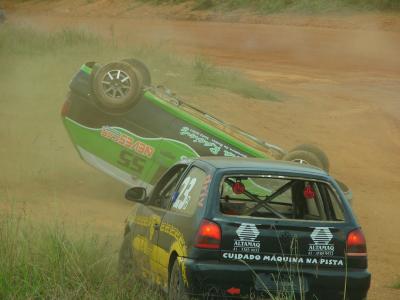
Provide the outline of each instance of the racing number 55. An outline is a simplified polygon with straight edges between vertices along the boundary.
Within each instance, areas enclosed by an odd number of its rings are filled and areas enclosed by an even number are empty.
[[[135,155],[131,152],[127,150],[122,150],[120,153],[118,162],[117,163],[124,167],[128,168],[134,172],[141,173],[142,173],[143,170],[145,165],[146,159],[139,156]]]

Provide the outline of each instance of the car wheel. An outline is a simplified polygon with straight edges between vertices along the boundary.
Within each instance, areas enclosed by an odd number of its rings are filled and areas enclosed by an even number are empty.
[[[127,233],[124,237],[119,253],[118,266],[118,272],[121,277],[126,277],[132,274],[134,270],[133,265],[133,261],[132,240],[132,235],[131,233]]]
[[[96,102],[100,107],[108,112],[123,112],[135,105],[140,98],[142,91],[142,84],[143,80],[140,72],[127,62],[114,62],[105,65],[97,70],[93,78],[92,87]]]
[[[287,153],[282,159],[282,160],[296,162],[302,164],[312,165],[317,167],[323,169],[323,165],[316,155],[310,152],[302,150],[297,150]]]
[[[174,263],[170,274],[168,290],[168,300],[188,300],[189,298],[186,293],[186,290],[182,275],[181,269],[178,262],[178,258],[177,258]]]
[[[151,84],[151,77],[150,72],[146,65],[141,61],[137,59],[133,58],[128,58],[130,59],[124,59],[123,61],[128,63],[132,66],[137,70],[139,71],[142,77],[144,87],[145,86],[150,86]]]
[[[330,165],[330,163],[328,157],[323,150],[316,146],[311,144],[301,144],[292,149],[291,151],[301,150],[313,153],[321,162],[324,170],[329,171]]]

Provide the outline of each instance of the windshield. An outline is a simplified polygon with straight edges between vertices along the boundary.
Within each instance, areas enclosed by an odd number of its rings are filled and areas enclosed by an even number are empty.
[[[222,214],[254,217],[305,220],[338,221],[344,221],[343,209],[340,200],[335,192],[328,183],[314,180],[298,178],[283,177],[281,176],[277,177],[265,175],[253,176],[236,175],[232,176],[224,177],[220,186],[220,210]]]

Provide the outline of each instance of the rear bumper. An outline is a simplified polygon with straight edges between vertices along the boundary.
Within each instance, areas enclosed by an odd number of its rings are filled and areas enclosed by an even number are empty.
[[[285,274],[285,276],[290,273],[293,280],[299,282],[300,274],[304,279],[301,285],[305,295],[311,298],[315,295],[320,299],[325,299],[338,297],[343,299],[344,290],[346,285],[346,294],[352,296],[356,299],[363,299],[367,294],[370,284],[371,274],[366,270],[347,270],[347,275],[345,270],[321,270],[304,268],[300,271],[294,269],[290,272],[283,267],[281,270],[273,266],[255,265],[250,266],[240,263],[227,263],[219,261],[201,261],[185,258],[184,261],[186,271],[186,275],[189,283],[189,292],[192,294],[203,295],[211,290],[218,291],[218,294],[226,296],[229,294],[228,290],[232,288],[237,292],[240,288],[240,294],[236,296],[243,296],[251,294],[266,294],[266,285],[260,283],[261,277],[269,276],[273,273],[276,279],[279,274]],[[284,288],[275,286],[275,288],[267,288],[270,293],[275,294],[287,290],[297,293],[294,288]],[[348,279],[345,285],[345,278]]]

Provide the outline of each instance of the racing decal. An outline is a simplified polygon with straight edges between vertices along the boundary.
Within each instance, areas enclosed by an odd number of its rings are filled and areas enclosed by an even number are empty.
[[[178,254],[178,260],[182,257],[187,257],[187,248],[183,234],[173,225],[168,223],[162,222],[160,228],[160,232],[164,233],[172,237],[174,240],[169,253],[157,245],[151,242],[154,232],[151,232],[152,225],[155,222],[160,222],[161,220],[159,216],[140,216],[138,215],[132,220],[134,224],[145,227],[150,227],[150,239],[141,235],[136,235],[133,240],[133,248],[151,257],[151,261],[160,261],[164,266],[168,266],[170,254],[174,251]],[[185,266],[183,261],[179,261],[184,282],[188,287],[188,283]],[[159,274],[162,274],[161,265],[157,263],[150,266],[154,270],[159,270]],[[168,271],[164,277],[165,284],[167,283]]]
[[[194,129],[185,126],[180,129],[180,135],[188,137],[192,142],[197,143],[202,145],[209,150],[211,154],[216,155],[221,155],[221,150],[223,156],[230,157],[245,157],[247,156],[233,149],[229,145],[225,145],[211,137],[208,136]]]
[[[344,266],[343,259],[337,258],[320,258],[304,257],[290,256],[270,254],[248,254],[229,252],[225,252],[221,255],[224,259],[262,262],[267,263],[274,263],[278,264],[283,263],[296,264],[307,265],[330,266]]]
[[[120,153],[118,162],[117,163],[124,167],[128,168],[134,172],[141,173],[144,169],[146,161],[146,159],[142,157],[136,156],[131,152],[127,150],[122,150]]]
[[[183,258],[181,257],[187,257],[187,248],[183,234],[174,225],[162,222],[160,229],[160,233],[161,232],[165,233],[173,237],[175,241],[172,245],[170,251],[171,253],[174,249],[177,252],[178,256],[178,262],[181,268],[182,276],[185,285],[188,286],[189,284],[187,278],[185,265],[183,262]]]
[[[237,234],[239,238],[234,240],[234,244],[233,251],[243,252],[247,252],[256,253],[260,252],[260,241],[256,240],[260,233],[256,226],[256,225],[249,223],[242,223],[236,231]]]
[[[334,244],[330,244],[331,240],[332,240],[333,236],[329,228],[330,227],[314,227],[314,229],[310,236],[314,243],[313,244],[309,244],[308,253],[309,255],[318,256],[332,256],[334,255],[334,251],[335,249]]]
[[[101,129],[101,136],[114,142],[128,149],[132,150],[138,154],[145,156],[151,159],[155,151],[153,147],[141,141],[133,139],[134,138],[120,132],[119,131],[108,126],[103,126]]]
[[[183,188],[176,200],[174,201],[173,206],[174,208],[179,209],[186,209],[191,200],[191,196],[189,194],[195,186],[197,179],[196,177],[192,177],[188,176],[190,177],[186,177],[182,183]]]

